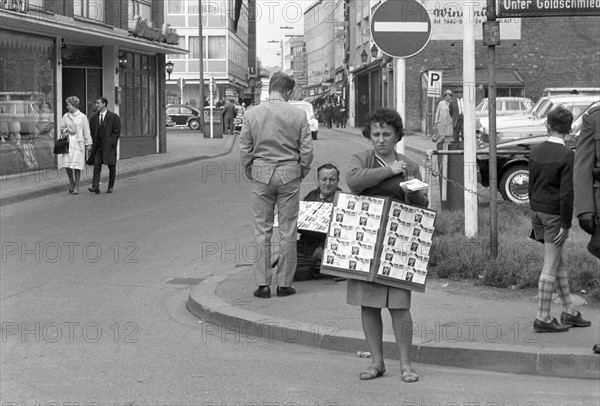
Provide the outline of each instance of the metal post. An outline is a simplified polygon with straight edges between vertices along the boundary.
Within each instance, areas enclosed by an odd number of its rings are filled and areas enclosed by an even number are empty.
[[[396,62],[394,75],[395,83],[396,109],[402,118],[405,128],[407,123],[405,112],[406,108],[405,97],[406,68],[405,58],[394,58],[395,62]],[[396,144],[396,151],[402,154],[406,153],[405,152],[405,140],[403,139]]]
[[[490,201],[490,254],[493,259],[496,259],[498,255],[498,240],[497,217],[497,172],[496,127],[496,89],[495,66],[496,60],[495,45],[489,45],[487,50],[488,64],[488,91],[489,109],[488,113],[489,123],[489,179]],[[487,21],[496,21],[496,9],[494,0],[487,0]]]
[[[199,36],[199,103],[198,107],[201,113],[200,116],[200,127],[204,132],[204,116],[203,112],[204,104],[204,95],[203,78],[204,74],[203,65],[203,58],[204,54],[203,47],[203,41],[202,18],[202,1],[198,0],[199,15],[199,30],[198,28]]]

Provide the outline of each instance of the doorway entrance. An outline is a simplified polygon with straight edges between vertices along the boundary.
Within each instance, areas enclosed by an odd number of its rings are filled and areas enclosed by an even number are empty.
[[[65,101],[68,96],[75,96],[79,98],[80,102],[79,110],[88,116],[88,120],[96,111],[95,102],[98,97],[102,96],[102,68],[93,68],[65,67],[62,72],[63,78],[63,85],[62,100]],[[66,112],[66,107],[64,111]]]

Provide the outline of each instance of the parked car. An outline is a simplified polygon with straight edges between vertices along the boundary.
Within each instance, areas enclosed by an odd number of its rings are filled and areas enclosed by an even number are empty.
[[[549,96],[540,98],[529,114],[525,116],[519,115],[497,118],[497,143],[506,141],[545,134],[547,129],[545,127],[547,114],[555,108],[559,106],[565,107],[573,113],[574,117],[579,116],[590,104],[600,99],[599,95],[586,95],[582,94],[574,95],[563,95]],[[480,147],[486,146],[489,140],[486,126],[482,127],[479,135]]]
[[[319,123],[315,116],[313,107],[311,103],[303,101],[289,101],[288,103],[297,107],[301,109],[306,113],[311,132],[312,139],[317,140],[319,125]]]
[[[14,141],[19,142],[27,140],[34,140],[40,132],[38,124],[41,120],[40,102],[31,100],[8,100],[4,101],[0,101],[0,122],[3,128],[6,127]],[[18,127],[19,131],[15,132]]]
[[[527,114],[533,106],[533,103],[531,99],[523,97],[496,97],[496,116],[505,116],[519,114]],[[489,98],[485,98],[476,106],[475,115],[477,118],[484,117],[488,117],[489,103]]]
[[[517,203],[527,203],[529,200],[528,194],[529,174],[528,170],[530,149],[547,140],[547,135],[539,135],[535,136],[503,142],[497,145],[497,168],[498,189],[500,193],[505,200]],[[570,133],[565,142],[569,148],[574,149],[581,130],[583,117],[586,112],[600,104],[600,101],[596,101],[588,106],[579,116],[574,119]],[[477,164],[481,177],[480,181],[483,186],[489,187],[489,155],[485,154],[481,155],[477,154]],[[510,150],[514,151],[522,150],[522,153],[512,153],[502,152]],[[480,152],[489,153],[489,147],[478,151]]]
[[[187,126],[193,130],[200,130],[200,111],[192,106],[186,105],[172,104],[167,106],[166,113],[169,118],[174,124],[176,126]]]

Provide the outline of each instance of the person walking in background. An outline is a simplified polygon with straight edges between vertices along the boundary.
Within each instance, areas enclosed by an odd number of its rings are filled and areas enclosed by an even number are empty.
[[[529,193],[534,239],[544,242],[544,257],[542,270],[538,284],[539,303],[537,316],[534,322],[534,332],[542,333],[565,332],[571,327],[588,327],[591,321],[584,320],[572,303],[569,287],[567,263],[567,255],[563,245],[568,239],[573,213],[573,176],[574,152],[565,146],[565,138],[570,130],[573,119],[572,113],[564,107],[557,107],[547,115],[548,139],[532,149],[529,160]],[[550,315],[552,297],[555,286],[565,310],[561,314],[561,323]]]
[[[591,236],[587,248],[590,253],[597,258],[600,258],[600,105],[587,112],[582,119],[582,126],[575,153],[574,166],[574,177],[575,213],[578,218],[580,227]],[[593,352],[600,353],[600,343],[596,343],[593,348]]]
[[[328,129],[332,129],[332,122],[334,114],[334,109],[331,103],[332,102],[327,102],[327,103],[324,109],[324,116],[326,124]]]
[[[112,112],[107,109],[108,101],[105,97],[99,97],[96,101],[96,105],[98,109],[98,113],[93,116],[90,121],[90,125],[94,144],[88,163],[94,167],[93,172],[92,187],[88,188],[89,191],[96,194],[101,193],[99,188],[102,165],[107,165],[109,170],[109,181],[106,193],[113,193],[116,176],[117,147],[121,131],[121,125],[120,118],[116,113]]]
[[[463,116],[464,108],[464,102],[461,88],[456,88],[455,90],[456,98],[453,102],[451,106],[452,110],[451,115],[453,119],[453,132],[454,142],[460,142],[463,137],[463,132],[464,114]]]
[[[450,106],[453,95],[451,90],[447,89],[444,94],[444,98],[439,101],[435,115],[434,124],[434,132],[433,141],[437,143],[442,143],[446,141],[446,137],[450,137],[453,136],[454,129],[453,124],[453,119],[450,113]]]
[[[395,146],[403,137],[403,120],[395,110],[382,108],[368,114],[363,132],[363,136],[371,141],[373,149],[362,151],[352,156],[346,178],[347,184],[352,193],[368,196],[389,197],[423,208],[428,207],[428,196],[422,191],[409,191],[405,186],[401,188],[400,183],[413,177],[422,180],[418,164],[395,151]],[[412,331],[411,298],[411,290],[387,286],[372,282],[348,279],[347,286],[347,302],[352,305],[361,306],[361,316],[363,329],[369,350],[372,355],[372,365],[360,374],[360,380],[371,380],[383,375],[386,371],[383,356],[383,326],[381,308],[388,308],[392,321],[393,329],[400,355],[401,375],[403,381],[409,383],[418,381],[419,377],[413,368],[410,356],[413,335]]]
[[[337,102],[334,107],[334,119],[336,127],[337,128],[341,127],[340,126],[341,120],[340,110],[341,112],[341,106],[339,102]]]
[[[69,193],[75,195],[79,194],[79,185],[81,173],[85,166],[86,158],[86,152],[89,152],[92,147],[93,142],[90,133],[90,126],[87,117],[79,109],[80,99],[75,96],[71,96],[66,99],[66,104],[68,112],[63,115],[60,131],[61,135],[69,138],[69,149],[67,153],[58,156],[58,168],[65,168],[69,179]]]
[[[233,100],[229,99],[223,108],[224,128],[225,133],[230,134],[234,134],[234,119],[238,113]]]
[[[255,278],[258,288],[254,293],[256,297],[269,298],[271,294],[270,286],[272,281],[271,250],[275,205],[278,209],[280,256],[275,273],[277,281],[277,296],[287,296],[295,293],[295,289],[291,287],[296,267],[296,245],[300,187],[301,181],[309,172],[313,157],[313,147],[311,133],[306,114],[304,111],[287,103],[294,89],[295,83],[293,78],[281,72],[276,72],[271,77],[269,87],[269,99],[250,109],[245,113],[239,140],[241,161],[242,166],[252,185],[251,203],[254,220],[254,232],[260,253],[254,265]]]

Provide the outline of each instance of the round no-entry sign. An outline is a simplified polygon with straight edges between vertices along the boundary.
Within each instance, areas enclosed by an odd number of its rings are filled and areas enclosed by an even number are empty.
[[[407,58],[415,55],[421,51],[428,43],[432,32],[431,20],[427,11],[423,5],[415,0],[387,0],[381,4],[374,12],[372,16],[371,29],[371,34],[374,42],[383,52],[391,56],[401,58]]]

